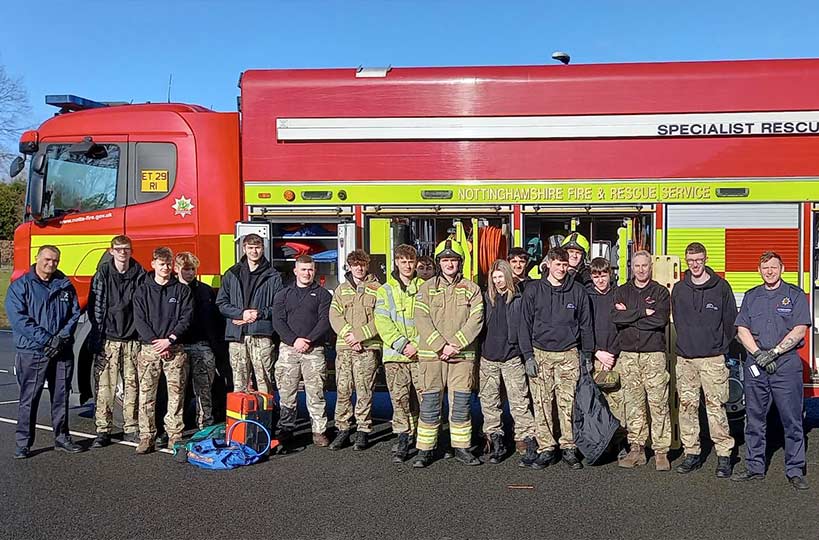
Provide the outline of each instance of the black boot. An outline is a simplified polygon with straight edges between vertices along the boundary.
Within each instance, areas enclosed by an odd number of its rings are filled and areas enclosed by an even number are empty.
[[[491,451],[490,453],[488,462],[491,464],[497,464],[501,462],[505,456],[507,452],[504,442],[502,433],[499,432],[491,434],[490,438]]]
[[[397,445],[392,460],[393,463],[403,463],[408,458],[409,450],[409,445],[410,439],[409,435],[405,433],[399,434]]]
[[[718,457],[717,466],[715,472],[715,476],[718,478],[730,478],[732,473],[731,459],[730,456],[726,456],[722,457]]]
[[[433,451],[429,450],[420,450],[417,455],[413,464],[413,468],[424,468],[431,464],[433,459]]]
[[[535,438],[530,436],[525,438],[524,442],[526,446],[525,454],[524,454],[519,463],[519,467],[531,467],[535,462],[538,457],[538,451],[537,453],[538,444]]]
[[[687,474],[692,472],[698,469],[703,465],[698,454],[686,454],[683,462],[675,468],[675,472],[682,474]]]
[[[354,443],[353,450],[356,451],[361,451],[366,450],[368,442],[368,437],[367,432],[357,431],[353,438]]]
[[[539,470],[543,469],[556,462],[558,456],[557,455],[554,449],[547,449],[539,454],[533,464],[532,462],[531,468]]]
[[[102,448],[107,446],[111,444],[111,438],[109,433],[99,433],[96,437],[92,443],[91,448],[97,449],[98,448]]]
[[[480,465],[481,461],[476,458],[468,449],[464,448],[454,448],[454,455],[455,459],[465,465],[472,466]]]
[[[342,448],[346,445],[350,438],[351,430],[342,430],[338,431],[337,435],[329,446],[329,450],[338,450]]]
[[[583,468],[583,464],[578,457],[576,451],[573,447],[569,449],[563,450],[562,455],[562,460],[568,465],[570,469],[575,470],[579,470]]]

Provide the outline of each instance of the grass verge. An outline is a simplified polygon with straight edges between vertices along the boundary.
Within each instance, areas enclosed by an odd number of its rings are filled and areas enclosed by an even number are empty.
[[[7,329],[9,325],[5,309],[5,300],[11,274],[12,274],[12,270],[8,268],[2,268],[0,271],[0,328]]]

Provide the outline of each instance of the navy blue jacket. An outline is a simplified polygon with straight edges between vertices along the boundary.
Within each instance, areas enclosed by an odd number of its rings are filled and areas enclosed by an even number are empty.
[[[775,290],[767,290],[763,284],[753,288],[746,292],[738,315],[735,324],[749,329],[760,349],[768,350],[774,348],[794,327],[799,325],[812,326],[813,322],[810,307],[805,294],[801,289],[791,284],[782,281]],[[782,354],[782,357],[798,358],[798,349],[804,346],[804,340],[800,340],[799,344],[794,348]],[[776,361],[781,365],[781,360]],[[798,369],[802,369],[800,363]]]
[[[9,286],[5,303],[6,312],[13,331],[15,346],[18,351],[43,352],[44,348],[51,338],[56,335],[69,339],[69,343],[64,350],[70,351],[73,343],[73,334],[80,315],[80,310],[76,290],[67,277],[59,270],[55,272],[51,280],[46,283],[36,275],[33,264],[29,271]]]

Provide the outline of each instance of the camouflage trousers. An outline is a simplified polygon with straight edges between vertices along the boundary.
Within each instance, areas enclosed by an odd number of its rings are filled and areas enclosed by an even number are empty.
[[[418,362],[422,389],[421,393],[420,416],[417,431],[417,449],[422,450],[431,450],[435,448],[442,415],[444,389],[448,389],[450,438],[452,446],[456,448],[468,448],[471,443],[471,400],[475,363],[471,360],[448,362],[440,360]]]
[[[670,377],[666,367],[666,352],[650,352],[646,353],[622,352],[618,359],[621,371],[621,383],[625,400],[626,426],[628,433],[628,442],[643,445],[648,441],[649,423],[646,405],[647,400],[650,419],[651,445],[655,452],[667,453],[671,443],[671,423],[669,409],[669,383]]]
[[[575,448],[572,427],[572,416],[577,382],[580,374],[580,356],[577,349],[560,352],[544,351],[534,348],[534,356],[538,366],[538,375],[530,380],[535,422],[535,432],[540,452],[560,446],[563,450]],[[560,433],[559,441],[555,441],[555,424],[552,412],[555,400],[557,407],[557,414]]]
[[[372,399],[378,365],[377,350],[365,350],[361,352],[356,352],[348,349],[338,351],[335,366],[336,375],[337,397],[335,412],[335,425],[340,430],[347,430],[351,428],[351,418],[355,415],[357,430],[368,433],[372,431]],[[356,395],[356,402],[354,411],[352,404],[352,395],[354,390]]]
[[[522,358],[518,357],[504,361],[491,361],[484,358],[480,359],[479,398],[484,419],[483,426],[483,432],[487,435],[498,433],[503,434],[502,425],[502,411],[501,384],[505,388],[511,416],[514,422],[515,440],[519,441],[534,435],[534,420],[530,407],[529,390]]]
[[[700,429],[699,420],[700,388],[704,395],[706,412],[710,436],[714,444],[716,454],[721,457],[729,457],[734,446],[734,440],[730,434],[726,411],[724,406],[728,399],[729,391],[729,372],[723,355],[691,359],[678,356],[676,366],[677,388],[680,401],[679,419],[681,440],[686,453],[700,455]]]
[[[96,433],[111,433],[114,426],[113,421],[113,410],[115,401],[118,379],[121,373],[123,384],[123,406],[124,432],[129,433],[135,432],[139,429],[138,410],[139,399],[138,358],[141,345],[139,341],[119,341],[105,339],[102,353],[95,356],[94,363],[94,369],[96,385],[95,415]]]
[[[613,372],[620,373],[621,379],[619,386],[615,389],[602,391],[611,412],[619,422],[621,426],[625,427],[626,421],[625,401],[623,391],[623,383],[620,362],[616,361],[611,371]],[[594,359],[594,372],[602,371],[603,367],[601,361]]]
[[[207,341],[184,345],[184,349],[188,356],[193,390],[196,401],[197,415],[197,424],[200,430],[213,423],[212,406],[212,387],[215,376],[216,362],[214,354]]]
[[[411,435],[415,434],[418,422],[421,386],[419,362],[385,362],[384,368],[387,387],[389,392],[393,411],[392,422],[393,433],[398,434],[406,433]]]
[[[188,367],[188,357],[181,345],[171,346],[168,350],[170,357],[162,359],[159,354],[154,352],[150,345],[143,345],[139,355],[139,424],[140,438],[154,440],[157,432],[155,416],[156,412],[156,397],[161,374],[165,374],[168,399],[167,410],[164,420],[165,429],[169,437],[181,436],[184,428],[183,413],[185,388],[187,383]]]
[[[324,390],[326,375],[326,363],[323,347],[313,347],[305,353],[300,353],[290,346],[281,342],[278,359],[275,365],[275,379],[279,394],[280,406],[282,410],[279,428],[285,431],[293,431],[295,427],[295,415],[299,382],[303,376],[307,407],[311,420],[311,425],[313,433],[325,433],[327,426],[326,404]],[[285,412],[292,411],[292,417]]]
[[[244,336],[242,342],[229,342],[229,359],[233,374],[234,392],[246,392],[251,385],[253,373],[255,374],[256,384],[256,389],[261,392],[269,394],[273,392],[272,379],[273,366],[274,362],[273,351],[274,347],[272,338],[261,336]]]

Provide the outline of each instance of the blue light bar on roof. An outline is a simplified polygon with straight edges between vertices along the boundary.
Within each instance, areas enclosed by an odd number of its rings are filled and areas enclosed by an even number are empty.
[[[73,95],[46,95],[45,100],[46,104],[61,108],[61,112],[77,111],[96,108],[107,107],[108,105],[104,103],[98,102],[77,96]]]

